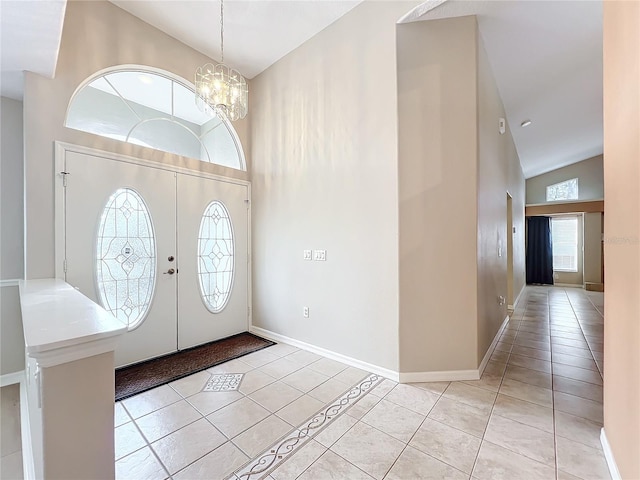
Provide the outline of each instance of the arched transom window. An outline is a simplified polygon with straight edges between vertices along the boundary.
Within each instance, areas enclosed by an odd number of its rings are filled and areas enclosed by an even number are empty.
[[[74,129],[171,153],[246,171],[244,155],[235,130],[227,119],[209,116],[198,109],[195,103],[194,87],[191,83],[168,72],[137,66],[123,66],[95,74],[80,85],[72,97],[67,113],[65,126]]]

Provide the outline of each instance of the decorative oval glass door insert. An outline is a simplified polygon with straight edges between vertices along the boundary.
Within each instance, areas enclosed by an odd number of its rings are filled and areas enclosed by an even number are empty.
[[[224,204],[216,200],[210,203],[205,210],[200,225],[198,243],[198,275],[201,297],[207,309],[213,313],[219,313],[224,309],[230,297],[233,285],[234,267],[234,240],[232,224],[229,213]]]
[[[100,301],[103,307],[125,322],[131,330],[141,324],[149,310],[155,287],[156,271],[156,248],[154,231],[149,211],[142,197],[135,191],[129,188],[120,188],[111,195],[102,213],[98,228],[96,246],[96,283]]]

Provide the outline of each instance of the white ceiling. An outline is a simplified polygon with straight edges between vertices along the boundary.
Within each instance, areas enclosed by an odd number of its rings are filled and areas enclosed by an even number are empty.
[[[224,0],[224,23],[225,63],[235,68],[248,78],[254,77],[335,21],[359,4],[361,0]],[[220,60],[220,2],[195,0],[110,0],[116,5],[213,59]]]
[[[403,21],[425,20],[465,15],[477,15],[481,34],[490,60],[526,178],[600,154],[603,150],[602,97],[602,2],[598,0],[520,0],[516,1],[456,0],[429,0],[406,16]],[[362,0],[225,0],[225,61],[249,78],[255,76],[355,7]],[[2,39],[2,95],[18,99],[22,97],[22,71],[27,70],[50,76],[54,74],[65,6],[65,0],[16,1],[0,0]],[[196,0],[111,0],[115,4],[211,58],[219,59],[219,2]],[[524,119],[531,119],[533,124],[523,129],[519,126]]]
[[[21,100],[23,96],[23,71],[31,71],[47,77],[53,77],[57,60],[66,5],[66,0],[29,1],[11,0],[0,0],[0,44],[2,48],[0,63],[0,94],[6,97]]]
[[[507,115],[526,179],[603,153],[602,71],[602,2],[589,0],[565,1],[470,1],[450,0],[417,18],[423,20],[477,14],[480,31]],[[528,118],[533,122],[524,128],[519,125]]]

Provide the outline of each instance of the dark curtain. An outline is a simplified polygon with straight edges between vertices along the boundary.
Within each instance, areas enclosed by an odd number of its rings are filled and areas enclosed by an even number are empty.
[[[526,284],[553,284],[553,260],[552,245],[550,223],[551,219],[548,217],[537,216],[528,218],[527,248],[526,255]]]

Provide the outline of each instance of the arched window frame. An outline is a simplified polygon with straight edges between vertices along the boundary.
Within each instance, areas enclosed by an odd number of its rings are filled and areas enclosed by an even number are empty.
[[[124,72],[132,72],[154,76],[159,76],[176,83],[188,89],[193,93],[195,102],[195,87],[193,83],[173,73],[157,68],[148,66],[131,64],[127,64],[107,68],[98,71],[93,74],[80,83],[73,93],[69,101],[65,115],[65,119],[64,126],[68,128],[68,120],[70,111],[77,96],[83,89],[96,80],[110,74]],[[86,132],[92,134],[128,143],[139,145],[138,143],[130,142],[129,138],[136,128],[146,123],[154,121],[165,121],[170,122],[183,128],[196,137],[199,142],[206,152],[209,159],[208,163],[223,166],[229,168],[234,168],[214,162],[211,158],[208,151],[201,138],[217,127],[213,127],[205,132],[199,137],[191,130],[177,121],[161,117],[152,119],[142,119],[133,126],[124,140],[118,140],[112,136],[100,135],[96,133]],[[237,133],[230,121],[225,117],[221,115],[220,119],[229,133],[232,139],[237,152],[240,165],[239,170],[243,171],[247,170],[245,155]],[[119,95],[120,99],[131,109],[126,99]],[[160,151],[166,151],[152,146],[141,145],[147,148],[153,148]],[[207,161],[200,159],[195,159],[201,161]],[[138,116],[135,111],[133,113]]]

